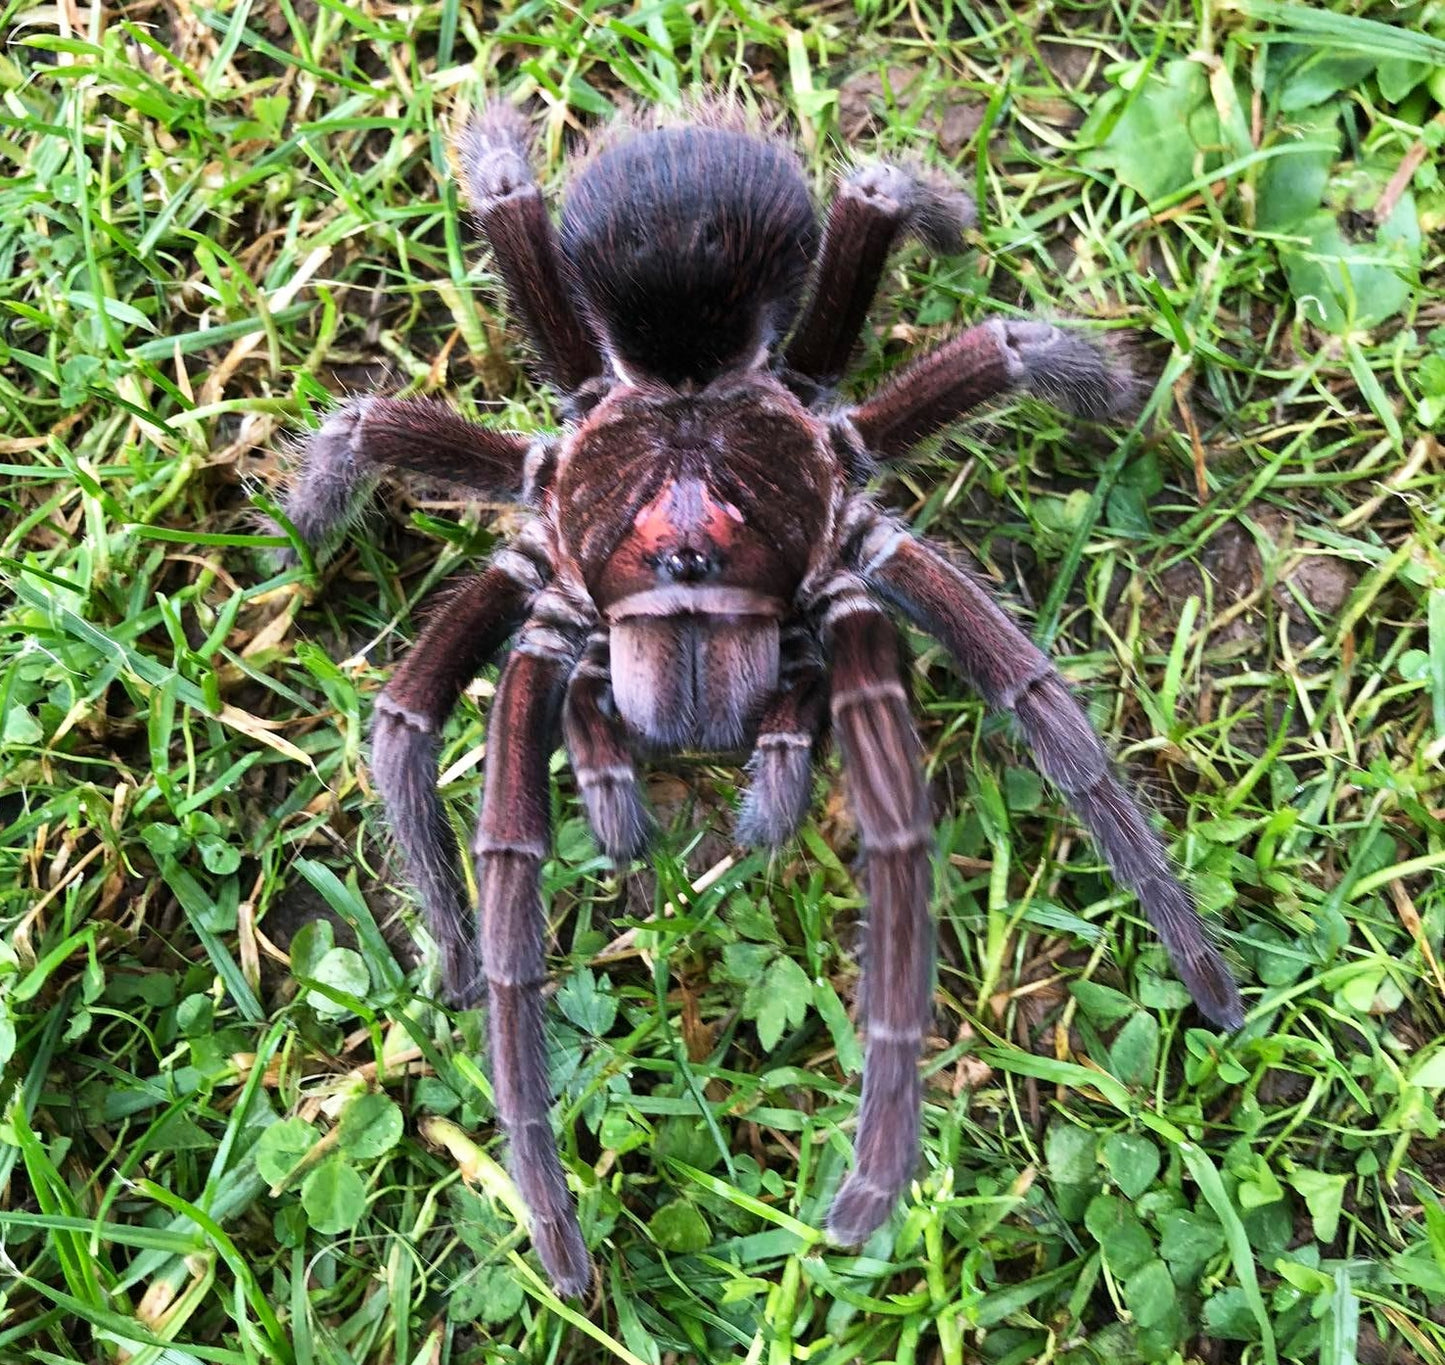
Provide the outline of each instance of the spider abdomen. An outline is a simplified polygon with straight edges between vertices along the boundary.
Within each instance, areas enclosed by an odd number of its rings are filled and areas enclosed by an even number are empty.
[[[674,385],[706,383],[727,368],[744,366],[789,330],[820,236],[806,185],[795,157],[783,147],[731,129],[694,126],[651,130],[604,151],[575,181],[565,202],[561,235],[568,266],[594,321],[623,367]]]

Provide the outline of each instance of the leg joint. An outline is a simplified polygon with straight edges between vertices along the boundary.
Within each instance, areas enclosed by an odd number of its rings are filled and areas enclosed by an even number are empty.
[[[577,765],[575,771],[578,783],[584,789],[601,786],[632,785],[636,782],[636,770],[629,764],[612,764],[595,766]]]
[[[859,684],[832,694],[832,706],[835,713],[860,705],[883,700],[907,702],[907,693],[902,683],[894,680],[882,680],[874,682]]]
[[[550,851],[546,841],[522,839],[509,839],[478,832],[473,844],[473,852],[478,859],[500,856],[516,856],[542,861]]]
[[[901,827],[890,831],[864,831],[863,844],[865,852],[870,858],[913,853],[923,853],[932,848],[934,833],[931,823],[925,823]]]
[[[429,737],[435,735],[435,727],[431,718],[426,714],[404,706],[389,696],[384,690],[376,699],[373,711],[379,715],[400,721],[404,726],[420,735]]]
[[[772,732],[759,735],[755,745],[756,750],[764,751],[773,749],[790,750],[810,750],[814,743],[813,735],[798,730],[790,732]]]

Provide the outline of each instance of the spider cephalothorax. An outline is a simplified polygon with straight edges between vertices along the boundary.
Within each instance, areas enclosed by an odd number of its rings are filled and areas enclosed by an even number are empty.
[[[957,248],[972,211],[966,198],[931,175],[874,163],[842,181],[820,239],[801,174],[789,152],[722,119],[636,133],[597,155],[572,185],[558,236],[528,169],[525,128],[513,111],[495,105],[468,126],[458,149],[480,226],[542,367],[563,396],[568,421],[559,435],[536,440],[476,426],[434,401],[369,397],[340,407],[310,440],[285,510],[301,537],[318,544],[341,523],[366,479],[388,469],[444,479],[487,499],[515,498],[535,514],[510,544],[451,594],[376,702],[372,770],[458,1002],[488,998],[494,1093],[542,1262],[561,1291],[581,1293],[592,1272],[550,1128],[543,1002],[545,923],[538,878],[548,848],[548,756],[561,737],[601,847],[621,862],[640,852],[652,830],[635,763],[659,751],[728,751],[749,755],[739,839],[773,848],[789,839],[806,813],[820,737],[830,727],[839,747],[858,825],[870,911],[861,1022],[867,1038],[855,1166],[830,1207],[828,1229],[839,1243],[859,1243],[888,1217],[916,1164],[921,1096],[917,1065],[931,1010],[931,828],[918,744],[906,702],[894,612],[938,638],[985,701],[1006,713],[1150,918],[1204,1014],[1230,1028],[1243,1021],[1238,989],[1153,833],[1059,675],[973,577],[874,505],[862,487],[870,470],[1001,393],[1026,388],[1089,416],[1106,416],[1127,401],[1129,381],[1106,349],[1045,322],[986,319],[907,367],[875,395],[852,403],[834,394],[892,246],[910,232],[939,249]],[[474,845],[480,917],[474,917],[435,782],[440,730],[465,686],[513,638],[490,711],[483,805]]]

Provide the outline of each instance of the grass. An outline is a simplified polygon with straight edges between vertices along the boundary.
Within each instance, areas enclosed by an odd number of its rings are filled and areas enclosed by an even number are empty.
[[[40,1362],[869,1362],[1445,1362],[1445,976],[1445,462],[1431,428],[1445,411],[1439,176],[1445,35],[1436,7],[1265,2],[981,8],[947,3],[552,5],[434,5],[36,6],[13,0],[0,67],[0,248],[6,317],[0,378],[0,1060],[0,1359]],[[392,876],[364,763],[367,713],[432,589],[493,544],[507,517],[396,492],[323,569],[276,574],[256,525],[286,437],[347,388],[443,391],[500,424],[545,427],[555,408],[528,375],[444,168],[453,113],[483,87],[533,97],[545,175],[558,188],[563,147],[617,104],[721,87],[784,109],[822,193],[844,144],[956,164],[984,207],[969,257],[899,256],[858,370],[860,384],[984,310],[1079,315],[1128,334],[1153,388],[1131,431],[1086,431],[1028,402],[997,409],[884,481],[883,494],[937,539],[970,547],[1016,599],[1158,810],[1247,991],[1248,1026],[1231,1039],[1200,1026],[1136,909],[1011,742],[919,638],[913,679],[939,814],[937,1031],[929,1047],[925,1152],[914,1197],[860,1254],[825,1248],[817,1231],[856,1113],[854,834],[832,770],[797,848],[770,863],[728,846],[734,771],[670,765],[651,784],[669,828],[654,862],[618,877],[595,854],[559,761],[548,891],[556,935],[551,1014],[561,1131],[604,1283],[593,1304],[559,1304],[538,1277],[499,1158],[478,1015],[443,1012],[410,899]],[[446,735],[443,784],[460,836],[476,812],[489,681],[481,681]]]

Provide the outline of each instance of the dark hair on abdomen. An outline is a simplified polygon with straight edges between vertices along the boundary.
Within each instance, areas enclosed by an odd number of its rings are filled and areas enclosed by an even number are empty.
[[[794,158],[785,150],[737,131],[683,126],[641,133],[601,154],[571,186],[565,202],[561,232],[563,249],[584,302],[612,349],[627,367],[674,385],[690,380],[704,384],[728,366],[749,358],[758,345],[778,342],[793,322],[818,242],[818,227],[807,188]]]

